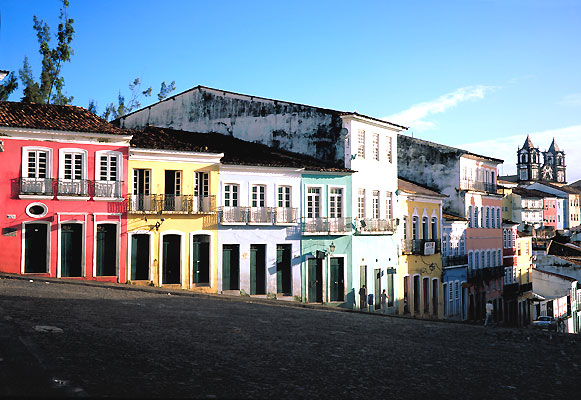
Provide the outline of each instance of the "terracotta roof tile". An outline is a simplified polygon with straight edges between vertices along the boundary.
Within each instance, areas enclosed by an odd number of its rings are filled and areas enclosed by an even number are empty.
[[[407,193],[439,197],[440,198],[445,198],[449,196],[444,195],[439,192],[438,191],[408,180],[398,177],[398,189]]]
[[[8,127],[68,131],[113,134],[128,134],[126,130],[118,128],[84,108],[74,106],[12,102],[0,102],[0,127]]]

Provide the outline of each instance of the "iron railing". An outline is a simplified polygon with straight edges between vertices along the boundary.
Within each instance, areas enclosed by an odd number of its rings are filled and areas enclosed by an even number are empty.
[[[247,207],[219,207],[219,221],[224,224],[227,223],[247,223]]]
[[[427,255],[431,252],[431,248],[433,245],[433,254],[440,253],[441,249],[441,244],[440,239],[410,239],[406,240],[402,240],[402,252],[405,254],[423,255]]]
[[[77,197],[110,198],[114,198],[118,199],[123,198],[122,191],[123,181],[117,181],[86,180],[72,179],[33,178],[25,177],[21,177],[17,179],[18,187],[18,193],[22,195],[36,195],[51,196],[55,195]]]
[[[281,207],[277,208],[267,207],[228,207],[224,206],[219,208],[219,220],[221,224],[293,224],[297,222],[298,209]]]
[[[396,228],[395,220],[390,220],[370,218],[371,219],[362,219],[358,220],[358,227],[360,232],[375,233],[385,232],[388,233],[394,233]]]
[[[448,256],[442,257],[442,263],[443,267],[447,267],[458,266],[467,265],[468,263],[468,256],[466,255],[455,255],[453,256]]]
[[[488,267],[476,269],[470,268],[468,270],[468,283],[477,283],[481,282],[488,281],[502,277],[504,277],[505,271],[505,266],[495,266],[493,267]]]
[[[157,195],[146,195],[138,194],[138,195],[128,195],[128,212],[133,213],[171,213],[194,214],[207,214],[215,212],[215,195],[205,196],[182,195],[178,196],[169,194]]]
[[[341,218],[336,218],[320,217],[318,218],[303,218],[301,222],[301,231],[304,233],[318,234],[327,233],[339,233],[344,234],[352,231],[351,217]]]
[[[20,194],[27,195],[42,195],[49,196],[54,195],[54,188],[53,179],[49,178],[33,178],[21,177],[18,181],[19,186],[18,191]]]
[[[276,223],[282,224],[286,224],[295,223],[297,219],[298,210],[297,208],[283,207],[278,207],[275,209]]]
[[[496,193],[497,188],[495,183],[480,181],[465,180],[461,180],[460,185],[460,190],[472,190],[485,192],[492,193]]]
[[[93,182],[93,197],[98,198],[122,198],[122,181],[105,181],[97,180]]]
[[[250,224],[254,223],[267,224],[272,224],[274,219],[274,209],[269,207],[250,207],[249,210],[249,214],[248,223]]]

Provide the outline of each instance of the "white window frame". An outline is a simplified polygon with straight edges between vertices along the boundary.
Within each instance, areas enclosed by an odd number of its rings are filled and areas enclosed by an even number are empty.
[[[346,186],[328,186],[328,218],[334,218],[339,219],[345,217],[345,200]],[[341,202],[339,209],[336,205],[336,199],[340,197],[340,204]],[[341,190],[341,194],[332,193],[333,190]],[[335,201],[335,205],[332,207],[332,202],[333,198]],[[338,216],[336,213],[337,209],[340,213]]]
[[[59,179],[65,179],[65,156],[69,154],[73,155],[80,154],[82,155],[81,177],[80,179],[74,178],[67,178],[66,180],[74,181],[77,180],[88,180],[87,166],[88,168],[88,154],[87,150],[82,149],[78,148],[60,148],[59,151]]]
[[[268,203],[267,202],[267,185],[263,183],[251,183],[249,195],[250,195],[250,204],[251,208],[266,208]],[[256,191],[257,197],[255,206],[253,198],[255,188],[257,189]],[[263,200],[260,199],[261,196],[260,189],[263,189]]]
[[[321,186],[308,185],[305,189],[305,218],[309,220],[314,220],[323,217],[323,187]],[[309,208],[310,210],[309,201],[309,197],[313,198],[312,210],[312,214],[313,215],[309,216]],[[315,198],[319,199],[318,200],[318,207],[315,207]],[[310,188],[318,191],[317,192],[309,193]]]
[[[222,203],[224,207],[230,207],[234,208],[240,206],[240,184],[231,182],[227,182],[223,184],[223,190]],[[226,198],[227,193],[231,197],[227,199]],[[225,204],[228,200],[231,204]],[[234,200],[234,194],[236,194],[236,198]],[[231,190],[236,188],[236,190]],[[227,190],[228,187],[230,190]]]
[[[118,185],[117,182],[122,182],[123,180],[123,155],[121,152],[100,150],[95,152],[95,181],[99,183],[95,183],[95,192],[97,193],[98,189],[98,185],[113,185],[114,189]],[[110,176],[110,170],[109,157],[114,157],[116,160],[116,168],[115,179],[113,180],[102,179],[101,170],[101,157],[105,156],[108,157],[107,162],[107,172]],[[117,196],[105,197],[94,195],[94,200],[107,200],[111,198],[122,198],[122,188],[120,183],[119,184]],[[115,194],[113,190],[112,194]]]
[[[380,158],[379,153],[380,155],[379,142],[380,141],[379,134],[377,133],[373,133],[373,138],[372,136],[373,141],[372,145],[373,151],[373,160],[378,161],[379,161]]]
[[[366,217],[366,201],[365,197],[366,193],[364,188],[359,188],[357,194],[357,214],[358,218],[363,219],[367,218]]]
[[[46,178],[38,178],[41,179],[48,179],[52,178],[52,168],[53,150],[52,148],[36,146],[26,146],[22,148],[22,177],[29,178],[28,169],[28,154],[31,152],[47,152],[46,161]],[[39,168],[36,165],[35,168]]]
[[[365,159],[365,130],[358,130],[358,139],[357,156],[362,159]]]

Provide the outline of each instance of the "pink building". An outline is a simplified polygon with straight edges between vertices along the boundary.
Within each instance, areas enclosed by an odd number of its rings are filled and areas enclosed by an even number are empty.
[[[4,102],[0,102],[0,158],[2,165],[0,172],[0,221],[2,232],[0,239],[0,272],[41,276],[126,282],[126,206],[128,158],[130,135],[80,107]]]
[[[557,197],[549,197],[547,196],[543,198],[543,224],[545,227],[549,226],[557,229],[558,214],[557,201]]]

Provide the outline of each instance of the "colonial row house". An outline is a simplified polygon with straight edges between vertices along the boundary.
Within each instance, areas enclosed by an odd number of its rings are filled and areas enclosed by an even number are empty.
[[[468,219],[468,227],[466,231],[466,250],[468,254],[468,275],[466,284],[468,303],[468,319],[482,319],[485,315],[485,304],[489,301],[494,302],[496,312],[502,312],[502,279],[504,275],[504,269],[502,265],[502,234],[501,217],[502,195],[497,194],[497,168],[502,160],[480,155],[456,148],[439,144],[400,134],[398,138],[398,172],[401,177],[434,189],[447,196],[443,201],[443,212]]]
[[[554,196],[553,200],[557,205],[557,214],[558,218],[556,228],[557,230],[566,229],[570,229],[580,225],[580,208],[579,204],[581,192],[581,188],[569,185],[558,186],[547,182],[536,182],[526,187],[529,189],[536,190]],[[547,206],[545,206],[545,210],[547,210]]]
[[[461,320],[467,319],[467,300],[468,298],[466,286],[468,274],[468,254],[466,250],[466,233],[468,226],[468,221],[466,218],[443,212],[442,232],[442,267],[443,271],[442,278],[444,308],[443,312],[446,319]]]
[[[417,317],[439,319],[443,318],[442,267],[441,247],[442,205],[443,199],[447,197],[433,190],[405,179],[399,178],[398,183],[398,202],[401,209],[403,222],[400,226],[401,250],[398,275],[400,278],[398,282],[399,293],[403,293],[403,301],[399,302],[398,313],[412,315]]]
[[[0,144],[2,163],[0,187],[2,235],[0,239],[0,250],[3,256],[0,262],[0,272],[72,279],[86,279],[119,282],[126,282],[127,225],[125,195],[128,191],[126,176],[131,135],[80,107],[6,102],[0,102]]]
[[[324,187],[317,188],[316,184],[306,190],[311,192],[305,194],[307,202],[328,201],[329,217],[337,219],[353,218],[351,241],[352,268],[346,280],[356,292],[364,285],[377,301],[383,289],[391,293],[394,289],[392,275],[387,273],[398,268],[398,241],[395,236],[398,209],[393,206],[397,184],[397,136],[405,127],[353,112],[344,112],[198,86],[167,99],[124,116],[114,122],[121,127],[134,129],[149,126],[176,129],[191,132],[216,133],[316,158],[338,169],[354,170],[350,177],[352,189],[339,192],[341,186],[329,188],[329,193],[323,193]],[[339,218],[337,212],[338,203],[330,203],[339,193],[342,199],[341,208],[345,210]],[[310,261],[311,269],[320,270],[319,261]],[[327,277],[315,271],[326,282],[334,281],[331,274]],[[312,222],[305,221],[305,229],[322,229],[313,227]],[[338,244],[331,235],[329,246],[334,243],[336,255]],[[306,219],[321,218],[307,212]],[[331,229],[347,229],[337,225]],[[355,302],[359,306],[359,296],[355,296]],[[328,247],[325,251],[329,256],[332,252]],[[318,257],[323,257],[322,246]],[[340,270],[340,265],[335,265],[335,270]],[[300,296],[309,297],[306,292]]]

